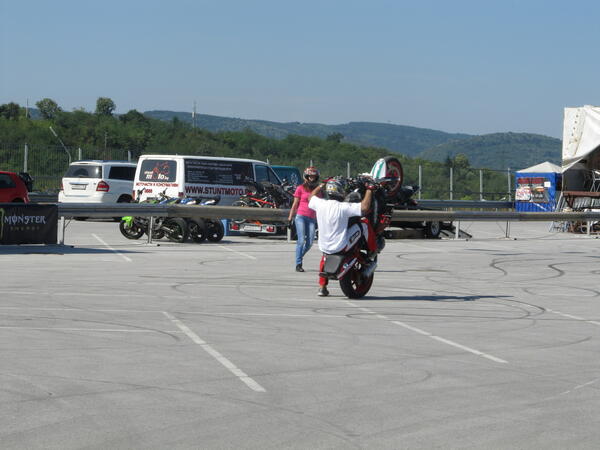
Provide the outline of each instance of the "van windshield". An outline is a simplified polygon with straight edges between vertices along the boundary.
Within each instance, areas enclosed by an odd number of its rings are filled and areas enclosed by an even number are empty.
[[[102,167],[99,165],[86,165],[82,164],[78,165],[73,163],[68,169],[64,176],[66,178],[102,178]]]
[[[177,162],[172,160],[147,159],[142,161],[142,162],[139,174],[139,181],[173,182],[176,180],[176,174]]]
[[[244,181],[253,179],[252,164],[248,162],[222,161],[217,160],[185,159],[185,182],[190,183],[228,185],[241,185]]]

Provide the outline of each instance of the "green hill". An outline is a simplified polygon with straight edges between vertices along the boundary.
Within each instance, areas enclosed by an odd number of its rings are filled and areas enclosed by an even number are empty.
[[[293,122],[285,123],[224,117],[201,114],[196,114],[196,126],[212,132],[251,130],[261,135],[272,138],[281,139],[291,134],[324,138],[337,133],[342,134],[345,142],[368,146],[382,147],[409,156],[414,156],[426,149],[452,140],[468,138],[468,134],[455,134],[429,129],[381,123],[367,122],[352,122],[345,124],[333,125]],[[160,120],[169,121],[176,117],[180,121],[187,123],[192,123],[191,113],[185,112],[179,112],[155,110],[143,112],[146,116]]]
[[[280,140],[290,135],[311,136],[322,138],[338,134],[342,134],[344,142],[387,149],[407,156],[442,162],[461,153],[467,156],[472,166],[497,169],[514,168],[524,168],[547,160],[559,164],[561,159],[561,140],[546,136],[526,133],[498,133],[476,136],[465,134],[455,134],[429,129],[373,122],[352,122],[344,124],[334,125],[295,122],[285,123],[257,120],[250,120],[199,114],[196,117],[196,127],[213,132],[225,132],[250,130],[263,136]],[[155,110],[144,112],[146,116],[164,121],[171,121],[175,118],[184,123],[192,123],[191,113]]]
[[[561,140],[546,136],[534,134],[506,132],[508,133],[497,133],[470,137],[466,139],[456,140],[437,145],[421,152],[418,156],[426,160],[444,162],[448,157],[452,158],[461,153],[468,157],[471,167],[484,167],[494,169],[504,169],[508,167],[518,170],[546,161],[561,165]]]

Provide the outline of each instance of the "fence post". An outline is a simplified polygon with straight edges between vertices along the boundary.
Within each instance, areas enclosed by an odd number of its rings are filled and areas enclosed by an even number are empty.
[[[508,196],[508,200],[510,201],[512,200],[511,195],[511,181],[510,168],[507,168],[507,178]]]
[[[128,155],[128,162],[131,162],[131,158],[132,154],[131,156],[131,151],[129,150],[127,151]]]
[[[450,200],[453,200],[453,169],[454,168],[450,167],[449,175],[450,177]]]
[[[483,201],[483,173],[481,169],[479,170],[480,186],[480,201]]]
[[[351,170],[350,167],[350,163],[348,160],[347,165],[347,178],[350,178],[350,174]]]
[[[78,159],[81,161],[83,159],[82,156],[82,150],[79,146],[78,151]]]
[[[28,145],[29,144],[25,143],[24,148],[24,155],[23,168],[23,172],[28,172]]]
[[[418,197],[419,201],[421,198],[421,194],[423,190],[422,183],[422,167],[420,164],[418,167],[418,182],[419,186]]]

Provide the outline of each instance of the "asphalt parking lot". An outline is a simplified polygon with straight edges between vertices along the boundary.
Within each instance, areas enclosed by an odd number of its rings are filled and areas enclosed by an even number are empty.
[[[219,243],[150,245],[124,239],[112,222],[72,222],[67,229],[66,246],[0,246],[0,350],[2,355],[0,401],[0,448],[75,448],[395,448],[596,448],[600,438],[598,407],[600,403],[600,333],[599,240],[585,236],[549,233],[546,223],[513,223],[507,240],[503,223],[463,223],[473,240],[388,240],[369,296],[349,302],[334,283],[329,298],[316,297],[318,252],[316,247],[306,256],[304,273],[294,272],[294,244],[281,239],[226,237]]]

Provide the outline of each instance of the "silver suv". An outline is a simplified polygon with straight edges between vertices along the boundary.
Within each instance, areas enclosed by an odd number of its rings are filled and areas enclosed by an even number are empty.
[[[64,203],[111,203],[130,202],[132,198],[133,182],[137,164],[124,161],[90,160],[75,161],[70,165],[62,180],[58,201]]]

